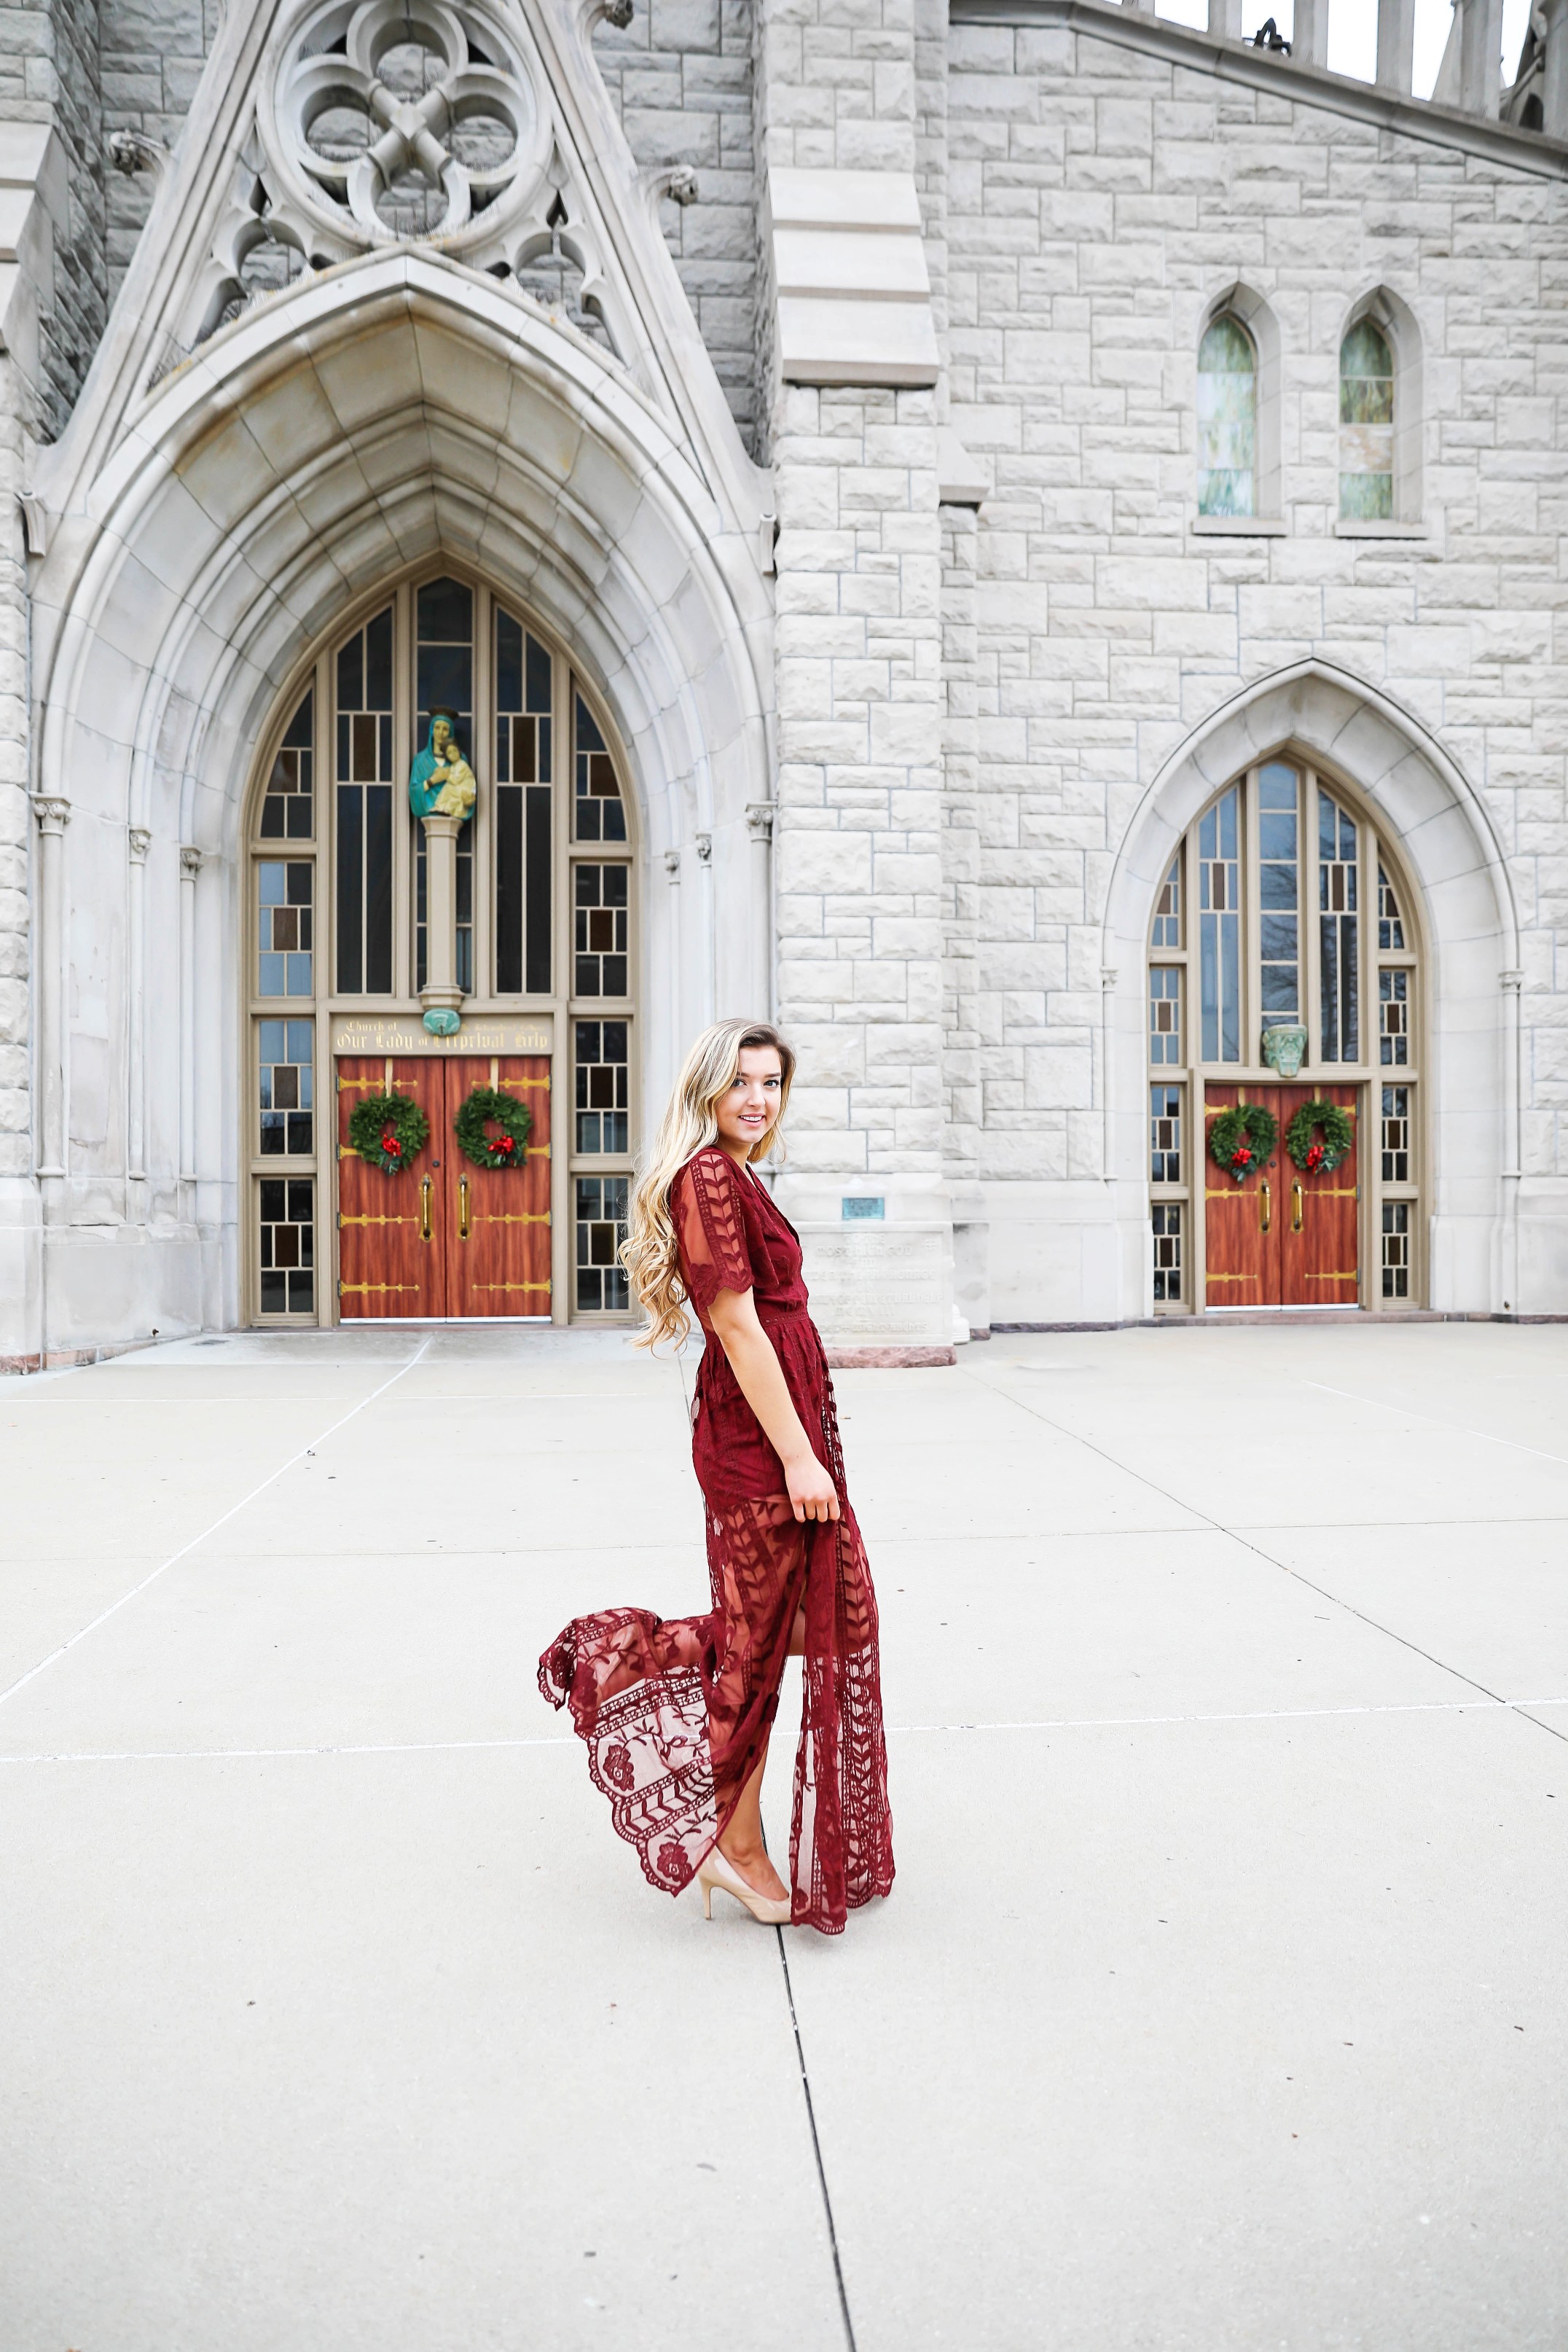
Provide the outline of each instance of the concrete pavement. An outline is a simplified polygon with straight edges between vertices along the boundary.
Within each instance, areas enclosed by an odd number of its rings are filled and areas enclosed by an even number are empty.
[[[686,1459],[683,1368],[647,1363],[616,1337],[456,1328],[205,1339],[0,1388],[5,1514],[0,1611],[0,2346],[4,2352],[1479,2352],[1568,2341],[1563,2055],[1568,1908],[1568,1330],[1333,1325],[996,1338],[946,1370],[840,1374],[848,1465],[881,1592],[899,1886],[837,1941],[769,1931],[646,1891],[568,1734],[533,1691],[533,1658],[566,1616],[621,1600],[682,1613],[704,1603],[700,1516]],[[789,1775],[781,1754],[770,1793],[780,1842]]]

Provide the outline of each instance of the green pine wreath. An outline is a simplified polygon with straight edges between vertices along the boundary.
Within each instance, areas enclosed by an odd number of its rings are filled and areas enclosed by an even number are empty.
[[[362,1159],[375,1164],[390,1175],[412,1164],[428,1140],[431,1127],[427,1114],[414,1099],[395,1094],[365,1098],[353,1108],[349,1124],[350,1147]]]
[[[1208,1136],[1211,1159],[1240,1185],[1270,1160],[1278,1139],[1278,1123],[1271,1112],[1260,1105],[1244,1105],[1222,1111],[1214,1121]]]
[[[486,1169],[519,1168],[524,1162],[526,1143],[533,1123],[528,1108],[496,1088],[476,1087],[457,1113],[454,1124],[458,1145],[473,1165]],[[493,1126],[502,1131],[494,1137],[486,1130]]]
[[[1354,1149],[1354,1123],[1342,1107],[1316,1098],[1303,1102],[1291,1118],[1286,1131],[1286,1148],[1294,1165],[1303,1172],[1333,1173]],[[1314,1139],[1317,1129],[1322,1133],[1321,1144]]]

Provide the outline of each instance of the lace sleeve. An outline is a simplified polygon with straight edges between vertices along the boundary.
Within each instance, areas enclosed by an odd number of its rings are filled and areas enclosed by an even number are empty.
[[[672,1201],[680,1246],[682,1276],[691,1300],[704,1313],[720,1290],[748,1292],[755,1283],[737,1175],[722,1153],[704,1150],[689,1162],[677,1181]]]

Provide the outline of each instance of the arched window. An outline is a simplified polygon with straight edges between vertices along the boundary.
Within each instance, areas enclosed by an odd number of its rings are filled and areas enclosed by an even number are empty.
[[[1340,517],[1345,520],[1392,520],[1395,516],[1395,364],[1388,339],[1370,316],[1358,319],[1343,340],[1340,355]]]
[[[1285,755],[1262,761],[1220,792],[1189,828],[1157,891],[1149,944],[1148,1055],[1155,1307],[1164,1312],[1280,1307],[1395,1307],[1416,1303],[1419,1277],[1418,961],[1411,903],[1393,854],[1337,782]],[[1271,1165],[1219,1169],[1211,1153],[1216,1119],[1260,1105],[1279,1126]],[[1354,1140],[1341,1168],[1328,1166],[1332,1147],[1300,1167],[1285,1145],[1291,1120],[1312,1101],[1330,1101],[1348,1118]]]
[[[1197,392],[1198,509],[1201,515],[1250,517],[1257,513],[1258,423],[1258,354],[1251,336],[1238,318],[1225,311],[1209,324],[1199,347]]]
[[[360,1316],[596,1316],[627,1311],[627,1281],[615,1253],[624,1231],[633,1129],[635,886],[625,777],[606,723],[566,653],[486,585],[444,573],[402,584],[322,649],[286,713],[252,803],[246,987],[251,1040],[244,1144],[250,1185],[248,1301],[257,1319],[317,1323]],[[455,960],[462,1021],[454,1036],[426,1020],[431,847],[406,793],[411,762],[444,714],[477,783],[477,799],[455,842]],[[431,1139],[407,1168],[370,1172],[347,1140],[355,1101],[406,1093],[430,1118]],[[520,1160],[497,1171],[471,1162],[455,1143],[454,1118],[476,1086],[515,1097],[530,1114]]]

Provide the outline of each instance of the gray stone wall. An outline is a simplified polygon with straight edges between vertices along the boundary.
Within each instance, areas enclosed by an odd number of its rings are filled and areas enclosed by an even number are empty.
[[[55,224],[55,299],[40,319],[41,371],[37,415],[31,420],[43,439],[57,438],[69,413],[102,333],[106,312],[106,226],[97,0],[14,0],[0,8],[0,110],[9,120],[54,121],[67,154],[68,184],[68,218]]]
[[[661,205],[661,226],[727,399],[749,448],[756,446],[755,345],[758,223],[752,127],[751,11],[743,0],[638,0],[631,24],[622,30],[602,20],[594,34],[594,53],[635,156],[645,168],[682,163],[696,170],[699,194],[692,205]]]
[[[100,0],[100,69],[104,141],[116,131],[131,131],[170,147],[177,136],[223,16],[223,0]],[[152,174],[129,174],[110,167],[107,194],[107,254],[110,301],[115,297],[147,214],[152,192]]]
[[[948,58],[947,292],[953,424],[995,472],[978,541],[979,977],[986,1175],[1060,1178],[1099,1172],[1103,1137],[1092,1086],[1101,932],[1110,867],[1138,798],[1193,726],[1252,679],[1305,656],[1328,660],[1397,698],[1449,751],[1481,795],[1508,856],[1523,928],[1526,1173],[1568,1172],[1568,482],[1562,454],[1568,425],[1568,188],[1563,181],[1379,128],[1312,101],[1282,67],[1278,92],[1252,90],[1112,40],[1071,32],[955,26]],[[1195,352],[1208,305],[1239,280],[1270,305],[1278,332],[1281,536],[1196,534]],[[1337,527],[1337,352],[1352,305],[1382,284],[1407,307],[1419,351],[1421,492],[1412,537],[1354,538]]]

